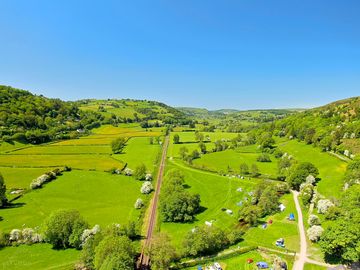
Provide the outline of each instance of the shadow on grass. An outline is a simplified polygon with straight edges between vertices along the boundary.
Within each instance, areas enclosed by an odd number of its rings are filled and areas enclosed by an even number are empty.
[[[26,203],[10,203],[12,204],[8,204],[8,205],[4,207],[6,209],[17,208],[24,207],[22,206],[26,205]]]

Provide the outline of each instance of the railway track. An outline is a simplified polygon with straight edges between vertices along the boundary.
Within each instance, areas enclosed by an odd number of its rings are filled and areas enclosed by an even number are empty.
[[[151,206],[146,235],[146,237],[143,243],[142,251],[137,262],[136,269],[150,269],[150,258],[145,253],[146,248],[149,246],[155,227],[156,223],[157,212],[157,208],[158,204],[160,191],[163,179],[167,152],[168,147],[169,143],[169,136],[166,136],[164,141],[161,160],[157,177],[157,182],[154,196],[151,202]]]

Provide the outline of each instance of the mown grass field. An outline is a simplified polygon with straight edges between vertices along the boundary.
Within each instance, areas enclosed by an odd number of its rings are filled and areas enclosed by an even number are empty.
[[[342,180],[347,166],[347,163],[325,152],[322,152],[320,149],[295,140],[280,142],[278,145],[281,150],[290,154],[298,161],[305,161],[313,163],[319,170],[319,176],[321,179],[317,184],[319,193],[323,195],[328,198],[337,197],[340,193],[344,184]]]
[[[53,250],[50,244],[38,244],[34,245],[23,245],[16,247],[7,247],[0,250],[0,270],[21,270],[25,269],[30,270],[43,270],[47,269],[58,270],[69,270],[74,269],[73,265],[77,262],[79,255],[79,251],[74,249],[58,250]]]
[[[229,167],[234,173],[239,173],[240,164],[245,163],[251,168],[251,164],[256,164],[261,174],[266,175],[272,176],[276,176],[277,172],[277,161],[274,157],[270,157],[273,162],[257,162],[257,158],[259,155],[259,153],[249,153],[239,152],[235,150],[230,149],[224,151],[211,153],[203,155],[200,158],[193,161],[194,165],[215,171],[219,172],[220,171],[227,173]]]
[[[114,167],[117,168],[121,168],[125,165],[123,163],[111,157],[112,156],[100,155],[87,154],[81,155],[39,155],[17,155],[9,154],[7,155],[0,155],[0,166],[7,167],[39,168],[40,167],[58,167],[69,166],[72,168],[87,170],[98,170],[103,171],[108,170]]]
[[[188,186],[190,192],[200,194],[201,201],[201,205],[205,210],[196,216],[196,221],[192,223],[161,223],[161,230],[168,233],[176,247],[181,247],[182,241],[187,233],[191,231],[192,228],[205,225],[205,221],[214,221],[214,225],[219,226],[225,229],[232,229],[238,224],[236,214],[239,208],[236,203],[244,199],[248,192],[253,190],[255,184],[253,181],[224,177],[215,174],[199,171],[174,162],[167,162],[167,170],[172,169],[181,169],[185,176],[185,181]],[[234,214],[230,215],[220,210],[224,207],[233,210]],[[235,191],[240,187],[243,187],[243,192],[239,192]]]
[[[325,270],[329,268],[317,265],[306,263],[304,266],[304,270]]]
[[[133,178],[120,175],[113,175],[104,172],[86,171],[75,171],[64,173],[64,174],[40,189],[32,191],[26,194],[21,198],[15,201],[11,208],[1,209],[0,215],[3,219],[0,223],[0,230],[7,232],[14,228],[31,227],[33,228],[41,225],[44,219],[52,212],[59,209],[77,209],[91,225],[99,224],[101,226],[106,226],[112,223],[118,223],[123,224],[138,217],[139,212],[135,210],[134,205],[137,198],[142,197],[140,192],[141,182]]]
[[[6,180],[6,183],[7,189],[28,189],[30,184],[32,180],[49,171],[55,169],[53,168],[20,168],[4,167],[0,167],[0,172]]]
[[[49,154],[54,155],[69,155],[74,154],[72,155],[81,154],[111,154],[111,149],[110,145],[55,145],[49,144],[51,145],[39,146],[33,146],[17,150],[11,152],[12,155],[45,155]]]
[[[127,163],[129,168],[136,169],[134,168],[142,163],[146,165],[147,168],[151,173],[156,165],[156,160],[159,153],[159,149],[160,149],[159,145],[154,144],[150,144],[149,137],[136,137],[132,138],[128,141],[124,151],[122,154],[113,155],[113,157],[120,161],[122,163]]]
[[[240,245],[255,245],[275,249],[282,251],[288,250],[293,251],[299,251],[300,248],[299,243],[300,239],[298,233],[297,222],[286,220],[290,213],[294,213],[297,218],[294,202],[291,194],[286,194],[281,198],[281,202],[285,205],[286,209],[282,212],[279,212],[273,215],[269,216],[264,219],[260,220],[260,225],[256,227],[251,228],[245,233],[244,238],[244,242]],[[284,238],[285,242],[285,249],[276,247],[275,241],[280,238]],[[261,224],[266,222],[270,220],[270,218],[273,222],[273,224],[269,224],[266,229],[262,228]]]

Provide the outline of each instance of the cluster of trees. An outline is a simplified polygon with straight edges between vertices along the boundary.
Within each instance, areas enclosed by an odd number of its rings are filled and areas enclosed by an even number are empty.
[[[114,154],[118,154],[122,153],[123,150],[126,145],[127,139],[128,138],[123,137],[119,137],[115,139],[111,142],[111,147],[112,151]]]
[[[328,221],[328,224],[325,230],[322,234],[319,242],[322,249],[325,254],[325,259],[330,262],[335,263],[342,263],[349,264],[360,260],[359,246],[360,240],[360,231],[358,227],[360,223],[360,185],[356,184],[348,188],[343,194],[341,198],[339,206],[334,205],[330,208],[329,208],[325,217]]]
[[[167,174],[162,188],[160,209],[163,221],[168,222],[189,222],[194,220],[195,216],[200,210],[200,198],[199,194],[192,194],[185,189],[184,175],[180,171],[176,170],[170,170]]]
[[[249,167],[246,163],[241,163],[239,167],[240,175],[245,176],[250,175],[254,177],[256,177],[260,175],[260,172],[258,166],[256,164],[252,164],[250,168]]]
[[[188,148],[184,147],[181,147],[179,150],[179,155],[181,159],[191,164],[193,160],[198,158],[200,157],[200,153],[199,152],[197,149],[194,149],[190,154]]]
[[[41,96],[34,95],[27,91],[17,89],[7,86],[0,86],[0,102],[1,106],[0,115],[0,127],[1,125],[0,138],[4,141],[19,141],[32,143],[36,144],[50,141],[56,139],[65,139],[74,138],[79,136],[78,129],[85,130],[91,129],[100,125],[103,120],[103,116],[95,112],[82,112],[74,102],[65,102],[58,99],[51,99]]]
[[[240,241],[243,234],[243,232],[235,229],[228,233],[222,229],[213,225],[209,226],[205,225],[203,226],[195,228],[186,235],[183,242],[184,252],[186,256],[191,256],[195,257],[212,254],[223,249]]]
[[[317,168],[312,163],[308,162],[301,162],[290,167],[286,180],[291,188],[297,190],[299,190],[302,183],[306,182],[307,177],[310,175],[314,177],[315,179],[319,174],[319,172]]]
[[[280,183],[276,185],[266,181],[263,181],[258,185],[252,194],[250,198],[243,205],[239,212],[239,220],[240,222],[254,226],[258,224],[258,219],[267,215],[277,212],[279,209],[279,199],[281,194],[288,191],[287,183]]]
[[[303,141],[308,144],[312,144],[319,147],[324,151],[331,151],[329,150],[343,152],[342,139],[355,138],[360,138],[360,97],[350,99],[337,102],[315,109],[292,115],[276,122],[272,129],[280,136],[285,136]]]

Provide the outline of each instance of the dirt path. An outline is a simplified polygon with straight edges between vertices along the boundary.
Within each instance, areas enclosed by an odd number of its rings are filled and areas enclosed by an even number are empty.
[[[146,238],[143,243],[142,252],[139,258],[137,265],[137,269],[149,269],[149,265],[150,259],[145,253],[146,248],[149,244],[151,240],[156,223],[157,217],[157,208],[159,197],[162,182],[164,173],[165,164],[169,142],[169,136],[166,136],[164,141],[162,155],[158,173],[156,186],[155,193],[151,202],[150,207],[150,215],[148,221],[147,229]]]
[[[305,233],[305,229],[303,223],[303,217],[300,205],[298,199],[298,195],[300,194],[296,191],[292,191],[297,213],[298,218],[297,218],[300,237],[300,252],[297,257],[296,261],[294,263],[293,270],[303,270],[305,262],[307,261],[307,253],[306,255],[307,249],[307,242]]]

